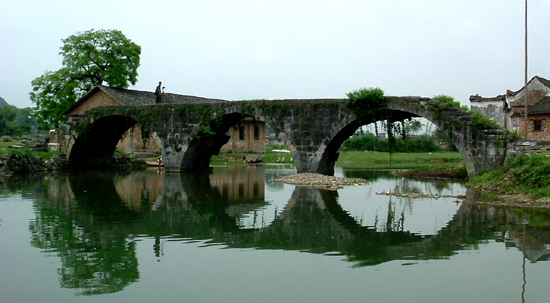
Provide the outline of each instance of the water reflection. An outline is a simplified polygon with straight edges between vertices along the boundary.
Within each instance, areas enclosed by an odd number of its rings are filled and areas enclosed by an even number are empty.
[[[546,230],[548,214],[532,211],[482,207],[468,202],[475,199],[474,192],[468,192],[468,199],[458,207],[458,211],[434,233],[416,233],[407,228],[405,223],[412,215],[414,203],[410,200],[393,197],[383,197],[382,207],[387,209],[383,218],[372,213],[374,220],[369,223],[353,215],[346,209],[347,191],[334,192],[295,186],[281,208],[276,208],[270,220],[260,220],[258,215],[272,203],[266,197],[266,192],[273,184],[265,181],[289,172],[271,172],[263,167],[247,168],[226,168],[203,174],[158,174],[154,172],[118,173],[104,172],[61,173],[56,175],[8,179],[3,186],[10,191],[21,191],[35,201],[36,217],[29,225],[32,236],[31,244],[49,255],[56,254],[61,260],[62,266],[58,271],[62,287],[80,289],[83,296],[117,292],[140,279],[135,240],[154,237],[155,243],[150,252],[160,259],[167,252],[163,251],[162,240],[203,240],[236,248],[295,250],[343,256],[355,266],[370,266],[394,260],[421,260],[447,258],[464,249],[475,249],[481,243],[494,240],[520,248],[532,262],[549,260],[550,231]],[[452,185],[434,189],[403,179],[393,179],[384,174],[377,177],[392,180],[394,190],[420,191],[449,189]],[[243,225],[243,219],[252,215],[255,223]],[[521,224],[525,218],[533,223],[527,228]],[[403,211],[396,206],[405,202],[408,211]],[[275,190],[284,190],[284,185]],[[358,189],[365,191],[368,187]]]

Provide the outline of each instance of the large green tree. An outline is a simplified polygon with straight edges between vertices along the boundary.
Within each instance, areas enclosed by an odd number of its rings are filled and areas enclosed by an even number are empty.
[[[62,40],[63,44],[60,54],[63,58],[63,67],[55,72],[47,71],[41,76],[32,81],[33,90],[30,94],[30,98],[37,106],[35,114],[39,122],[49,127],[56,127],[61,123],[65,122],[66,118],[62,113],[66,110],[93,87],[104,83],[112,87],[127,88],[130,84],[134,85],[137,81],[137,70],[140,64],[141,47],[130,40],[121,31],[115,30],[91,30],[77,33]]]

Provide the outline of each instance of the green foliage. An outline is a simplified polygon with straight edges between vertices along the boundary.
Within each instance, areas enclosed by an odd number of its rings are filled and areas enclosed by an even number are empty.
[[[44,131],[44,129],[40,127],[32,115],[32,108],[26,108],[20,109],[13,106],[4,106],[0,108],[0,136],[18,136],[35,133],[40,131]]]
[[[534,154],[528,158],[522,155],[508,161],[506,164],[511,166],[511,168],[508,172],[518,184],[539,188],[550,185],[550,158],[544,155],[538,154]]]
[[[499,124],[495,121],[478,112],[474,111],[470,111],[468,112],[472,118],[471,123],[471,125],[488,125],[493,126],[497,128],[501,128]]]
[[[67,120],[62,113],[75,103],[81,97],[95,86],[105,83],[112,87],[125,88],[137,82],[137,69],[140,64],[141,47],[128,39],[118,30],[92,30],[78,33],[62,40],[63,44],[60,53],[63,57],[63,67],[55,72],[47,71],[41,76],[32,81],[33,90],[30,94],[30,98],[38,106],[35,114],[39,122],[49,127],[56,127]]]
[[[439,128],[434,131],[433,136],[435,140],[443,141],[447,146],[448,147],[447,149],[451,151],[457,151],[456,145],[455,144],[451,137],[443,130]]]
[[[491,119],[476,111],[471,110],[466,106],[462,106],[459,101],[455,101],[453,97],[444,95],[438,95],[431,98],[434,100],[439,101],[439,103],[434,104],[432,108],[436,113],[436,117],[440,111],[446,110],[453,107],[462,109],[468,113],[472,118],[471,125],[484,125],[493,126],[498,128],[502,128],[495,121]]]
[[[437,112],[443,111],[453,107],[459,108],[465,111],[469,111],[468,107],[466,106],[462,106],[459,101],[455,101],[453,97],[445,95],[437,95],[432,98],[432,99],[438,101],[440,101],[439,102],[433,105],[432,109]]]
[[[386,119],[387,107],[388,105],[385,99],[383,90],[377,87],[375,88],[362,88],[348,93],[347,95],[348,99],[347,106],[356,116],[359,122],[362,124],[369,122],[374,117],[378,120]]]
[[[537,198],[546,197],[550,192],[550,158],[545,155],[539,154],[535,154],[529,157],[522,155],[515,157],[508,157],[504,166],[497,169],[480,173],[477,177],[472,180],[472,184],[484,184],[499,187],[504,191],[525,193]]]
[[[409,153],[432,152],[439,150],[437,146],[432,138],[425,136],[419,138],[404,140],[396,138],[392,143],[389,139],[381,140],[373,134],[366,134],[368,135],[348,139],[342,144],[350,151],[367,151],[390,152]]]
[[[277,115],[276,120],[277,122],[281,122],[288,113],[289,109],[289,105],[285,102],[281,103],[277,103],[270,101],[264,101],[258,105],[259,110],[262,115],[269,115],[278,112],[278,117]]]
[[[51,159],[54,155],[63,155],[63,153],[59,151],[35,151],[28,149],[14,149],[9,148],[5,149],[1,149],[2,153],[10,155],[23,155],[28,158],[43,161],[47,161]]]

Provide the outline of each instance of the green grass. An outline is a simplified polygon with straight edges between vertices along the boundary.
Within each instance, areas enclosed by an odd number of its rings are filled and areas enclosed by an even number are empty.
[[[0,150],[3,150],[9,148],[13,145],[17,143],[18,142],[0,142]]]
[[[515,158],[510,157],[503,166],[493,170],[481,172],[478,176],[472,179],[470,183],[475,186],[489,186],[495,188],[499,188],[501,192],[515,193],[519,193],[527,195],[533,198],[539,198],[550,197],[550,158],[541,154],[535,154],[528,158],[522,155]]]
[[[41,157],[46,161],[50,160],[53,156],[53,155],[60,154],[64,154],[61,152],[53,152],[35,151],[28,149],[28,147],[17,148],[13,148],[13,145],[17,145],[20,143],[18,142],[0,142],[0,154],[17,154],[28,153],[33,155],[37,157]]]
[[[442,151],[430,153],[397,153],[392,155],[390,164],[390,153],[376,152],[349,151],[345,153],[341,152],[338,160],[335,166],[346,168],[380,168],[378,169],[392,168],[398,169],[405,168],[413,168],[430,167],[453,164],[458,166],[462,161],[462,156],[457,152],[452,152]],[[268,148],[268,153],[260,155],[264,156],[263,163],[295,163],[290,153],[278,153],[270,152]],[[221,159],[228,156],[233,156],[239,158],[243,155],[254,153],[226,153],[211,157],[211,164],[216,165],[231,164]]]
[[[63,154],[63,153],[59,151],[55,152],[32,151],[32,150],[25,149],[20,150],[14,149],[5,149],[7,150],[2,150],[3,153],[15,155],[16,154],[20,154],[27,153],[35,156],[36,157],[42,157],[44,161],[47,161],[51,159],[54,155],[59,154],[59,155]]]
[[[344,154],[341,152],[338,160],[336,166],[347,168],[414,168],[438,166],[445,164],[458,164],[462,162],[462,156],[457,152],[440,151],[429,153],[395,153],[390,157],[390,153],[374,152],[370,151],[366,152],[356,151],[349,151]]]
[[[228,162],[223,158],[230,157],[240,158],[245,155],[259,155],[263,156],[262,163],[294,163],[291,153],[283,153],[269,152],[264,154],[250,153],[221,153],[218,155],[213,155],[210,162],[211,165],[222,165],[234,163],[238,164],[241,162]]]

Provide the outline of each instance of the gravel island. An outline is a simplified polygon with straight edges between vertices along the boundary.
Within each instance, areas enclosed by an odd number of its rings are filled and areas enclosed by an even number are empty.
[[[312,173],[298,173],[300,174],[286,176],[275,179],[270,182],[278,182],[314,188],[317,188],[334,191],[342,188],[345,186],[358,186],[368,182],[367,180],[358,178],[345,178]]]

